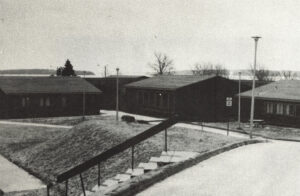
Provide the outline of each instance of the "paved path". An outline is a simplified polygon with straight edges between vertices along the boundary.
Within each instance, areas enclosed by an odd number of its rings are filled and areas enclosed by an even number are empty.
[[[203,127],[199,125],[195,125],[184,123],[178,123],[173,126],[189,128],[191,129],[202,130],[208,132],[216,133],[224,135],[227,135],[227,132],[223,130],[214,128],[207,127]],[[141,120],[145,120],[149,121],[154,120],[163,120],[163,118],[158,118],[147,116],[140,115],[128,113],[123,112],[119,112],[119,116],[126,115],[130,115],[135,117],[136,119]],[[234,137],[243,138],[249,138],[249,136],[244,134],[233,132],[229,132],[229,135]],[[104,114],[101,115],[114,115],[117,113],[114,111],[106,110],[102,110],[100,111]],[[156,124],[159,122],[155,122],[151,124]]]
[[[0,155],[0,166],[1,164],[0,171],[0,189],[1,189],[5,192],[18,191],[31,190],[44,188],[46,187],[40,180],[29,174],[22,169],[18,167]]]
[[[194,195],[201,196],[231,196],[235,195],[240,196],[300,196],[300,143],[292,142],[273,141],[268,143],[263,143],[245,146],[220,154],[172,176],[163,181],[158,183],[146,190],[138,194],[138,196],[150,196],[154,195],[167,196],[190,196]]]
[[[49,124],[35,123],[23,122],[9,121],[5,121],[1,120],[0,123],[1,124],[10,124],[19,125],[32,126],[45,127],[56,128],[60,128],[69,129],[73,127],[71,126],[57,125]]]

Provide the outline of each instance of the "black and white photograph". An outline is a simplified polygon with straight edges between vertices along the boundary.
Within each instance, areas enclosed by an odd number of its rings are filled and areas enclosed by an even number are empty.
[[[0,0],[0,196],[247,196],[300,196],[300,1],[294,0],[127,0]]]

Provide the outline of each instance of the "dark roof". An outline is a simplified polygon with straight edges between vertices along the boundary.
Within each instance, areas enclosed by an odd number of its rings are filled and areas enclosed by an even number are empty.
[[[255,98],[262,99],[279,100],[296,101],[300,101],[300,80],[283,80],[275,82],[255,88],[254,92]],[[251,98],[251,90],[241,93],[241,97]]]
[[[139,88],[152,89],[171,90],[175,90],[179,88],[193,84],[205,80],[212,78],[217,76],[203,76],[183,75],[166,75],[164,76],[158,76],[150,78],[135,82],[125,85],[126,88]]]
[[[8,77],[2,76],[4,77],[0,77],[0,90],[7,94],[21,94],[44,93],[51,94],[70,93],[84,93],[82,92],[91,93],[101,93],[101,91],[83,79],[79,77]]]

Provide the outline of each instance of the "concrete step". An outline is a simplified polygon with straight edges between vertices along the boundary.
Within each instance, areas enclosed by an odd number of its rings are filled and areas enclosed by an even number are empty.
[[[131,179],[131,175],[129,174],[118,174],[113,178],[116,180],[120,183]]]
[[[103,186],[110,187],[118,184],[119,183],[118,180],[110,179],[105,180],[102,184]]]
[[[87,190],[85,191],[86,195],[86,196],[90,196],[95,193]],[[82,194],[81,192],[80,196],[84,196],[83,192]]]
[[[149,162],[153,162],[158,164],[158,166],[163,166],[168,164],[171,163],[171,156],[161,156],[159,157],[151,157],[149,161]]]
[[[138,168],[143,168],[145,171],[146,172],[157,169],[158,168],[158,164],[155,162],[149,162],[147,163],[140,163],[138,166]]]
[[[140,168],[134,168],[136,169],[131,170],[133,169],[128,169],[126,172],[126,174],[129,174],[133,177],[139,176],[143,174],[144,174],[144,169]]]
[[[163,151],[161,155],[162,156],[169,156],[182,157],[187,159],[190,158],[197,156],[200,153],[195,152],[185,151]]]
[[[104,191],[108,188],[105,186],[99,185],[101,186],[95,185],[92,189],[92,191],[96,192],[100,191]]]

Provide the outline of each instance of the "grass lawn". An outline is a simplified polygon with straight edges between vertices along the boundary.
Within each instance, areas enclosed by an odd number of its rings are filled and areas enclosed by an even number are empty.
[[[278,126],[270,125],[266,125],[263,127],[253,128],[253,134],[260,136],[268,137],[276,139],[289,139],[300,140],[300,128],[295,128]],[[204,125],[212,126],[216,127],[227,128],[227,123],[223,123],[222,122],[218,123],[204,123]],[[246,133],[249,133],[250,129],[249,127],[249,123],[241,123],[241,128],[243,129],[238,131],[242,131]],[[230,122],[230,129],[233,130],[237,130],[238,126],[238,122]]]
[[[139,133],[151,127],[151,125],[134,123],[116,122],[112,116],[108,117],[97,116],[97,118],[90,118],[68,130],[64,129],[62,130],[51,128],[26,127],[11,125],[0,129],[0,153],[12,160],[17,164],[26,169],[47,183],[55,181],[57,175],[87,160]],[[211,133],[204,132],[197,130],[175,127],[173,127],[168,130],[168,148],[171,150],[178,150],[204,152],[229,144],[244,140]],[[164,133],[162,132],[143,142],[135,147],[135,166],[140,162],[147,162],[151,156],[158,156],[164,148]],[[117,155],[101,164],[101,171],[102,181],[128,169],[130,166],[131,150],[126,151]],[[97,172],[96,166],[83,173],[85,180],[85,184],[88,189],[97,184]],[[79,177],[77,176],[69,180],[70,195],[79,195],[81,192]],[[64,185],[60,184],[53,189],[56,192],[51,195],[60,195],[64,190]],[[62,117],[60,122],[67,122]]]

